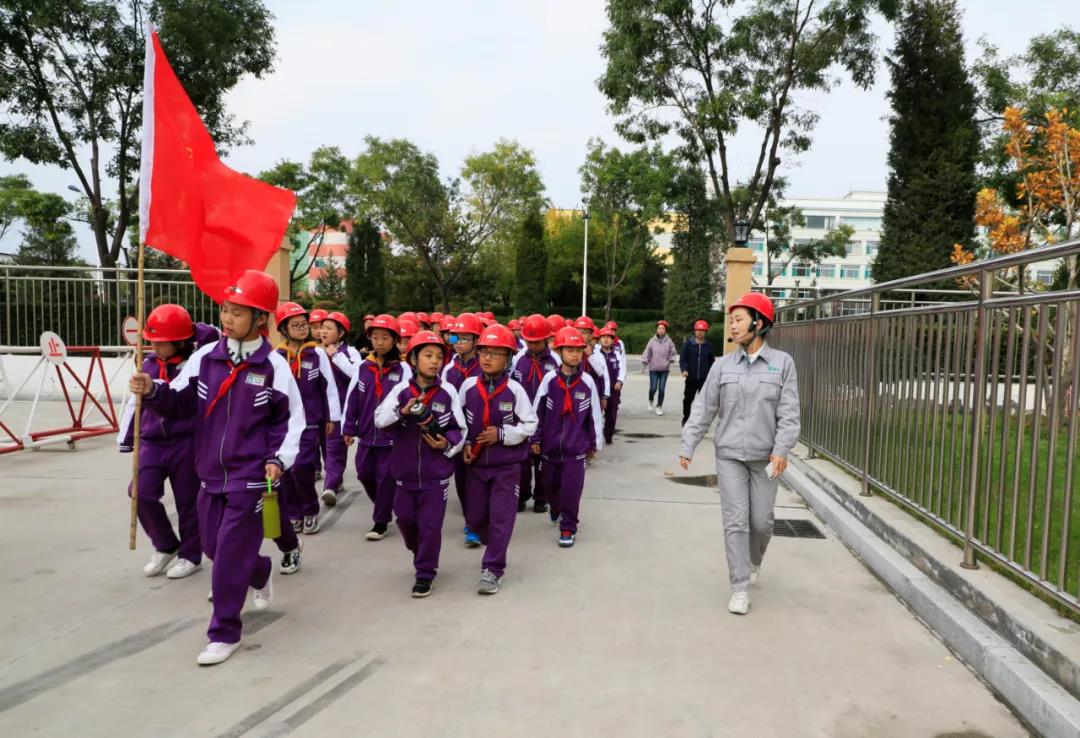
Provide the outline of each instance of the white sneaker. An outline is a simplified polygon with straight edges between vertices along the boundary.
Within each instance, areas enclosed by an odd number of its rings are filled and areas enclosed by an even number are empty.
[[[325,489],[322,494],[321,497],[322,502],[328,507],[334,507],[337,503],[337,494],[335,490],[331,489]]]
[[[172,579],[181,579],[193,574],[201,568],[201,565],[179,557],[168,569],[166,573],[167,578]]]
[[[269,610],[273,597],[272,569],[265,586],[260,589],[256,589],[254,593],[254,608],[258,611],[264,611]]]
[[[747,614],[749,609],[750,601],[748,592],[743,591],[741,592],[734,592],[729,603],[728,609],[730,613],[734,614],[743,615]]]
[[[749,579],[751,585],[756,585],[759,583],[760,575],[760,566],[751,566],[750,581]]]
[[[662,416],[665,414],[664,413],[661,407],[657,406],[655,412],[656,416]]]
[[[652,401],[649,401],[648,404],[648,409],[650,412],[653,411],[654,407]]]
[[[197,664],[204,666],[215,665],[223,662],[229,658],[239,647],[240,643],[209,642],[204,648],[197,658]]]
[[[303,533],[306,535],[312,535],[317,533],[320,528],[320,520],[318,514],[310,516],[305,516],[303,519]]]
[[[160,575],[167,569],[169,564],[177,557],[177,552],[170,553],[166,553],[155,551],[150,561],[143,567],[144,575],[148,577],[152,577]]]

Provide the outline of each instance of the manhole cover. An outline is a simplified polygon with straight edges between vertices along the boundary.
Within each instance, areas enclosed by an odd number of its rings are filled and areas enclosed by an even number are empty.
[[[627,438],[648,439],[654,439],[664,437],[660,434],[650,433],[626,433],[621,435]]]
[[[702,476],[678,476],[668,477],[669,480],[680,484],[703,487],[717,487],[717,475],[704,475]]]
[[[825,539],[826,537],[817,527],[812,521],[801,519],[775,519],[773,534],[775,536],[798,538],[808,538]]]

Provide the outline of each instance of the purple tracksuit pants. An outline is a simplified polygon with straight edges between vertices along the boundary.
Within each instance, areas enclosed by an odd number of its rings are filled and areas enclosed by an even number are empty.
[[[485,545],[481,568],[490,570],[498,577],[504,576],[507,560],[507,553],[517,515],[517,506],[521,471],[518,463],[498,466],[475,466],[469,469],[467,481],[467,521],[471,530],[477,534]]]
[[[612,389],[604,415],[604,425],[603,430],[605,443],[609,445],[613,443],[613,438],[616,425],[618,412],[621,400],[621,390]]]
[[[397,522],[406,546],[414,554],[413,561],[417,579],[433,580],[437,573],[441,548],[442,530],[446,509],[450,479],[413,485],[397,484],[393,507]]]
[[[213,613],[207,634],[210,641],[233,643],[240,641],[242,628],[241,613],[249,588],[263,588],[270,577],[272,564],[270,558],[259,554],[263,531],[260,502],[261,492],[249,491],[210,494],[204,490],[198,496],[198,517],[204,552],[214,563],[212,570]]]
[[[283,476],[282,487],[286,511],[288,519],[299,519],[304,516],[313,516],[319,513],[319,500],[315,484],[315,474],[320,465],[319,456],[322,429],[309,427],[303,433],[300,440],[298,455],[293,465]]]
[[[464,460],[464,453],[462,452],[455,456],[454,460],[455,466],[454,476],[456,492],[460,503],[463,515],[468,522],[467,505],[468,498],[467,493],[467,480],[471,465],[467,465]]]
[[[529,456],[522,464],[519,484],[520,492],[520,500],[527,501],[532,498],[539,502],[546,502],[540,471],[540,457],[532,455],[531,451]]]
[[[138,499],[137,513],[141,526],[157,552],[177,552],[180,557],[197,564],[201,562],[201,547],[197,509],[197,500],[200,484],[194,465],[193,436],[187,436],[169,440],[165,443],[141,440],[139,450]],[[162,501],[166,478],[170,482],[178,515],[179,537],[175,534]],[[131,490],[130,484],[127,492],[130,498]]]
[[[392,474],[390,462],[393,447],[358,446],[356,458],[356,469],[358,477],[368,496],[375,503],[372,518],[374,523],[390,524],[392,518],[396,485]]]
[[[343,485],[344,475],[347,468],[348,448],[345,444],[339,428],[336,428],[334,433],[325,436],[325,451],[324,456],[325,466],[324,489],[335,490],[341,489]]]
[[[583,454],[580,458],[571,457],[558,461],[553,461],[546,457],[542,458],[541,473],[552,514],[561,515],[560,530],[567,530],[576,533],[579,521],[579,511],[585,478],[586,460]]]

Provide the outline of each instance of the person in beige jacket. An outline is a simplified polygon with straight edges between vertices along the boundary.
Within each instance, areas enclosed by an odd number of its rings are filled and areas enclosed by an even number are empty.
[[[702,389],[693,402],[689,418],[683,428],[680,465],[687,470],[693,453],[715,419],[717,423],[714,438],[718,484],[721,496],[725,544],[732,595],[728,610],[741,616],[749,611],[749,585],[755,583],[773,530],[773,510],[780,475],[787,468],[787,457],[798,440],[800,428],[799,403],[796,368],[791,356],[766,344],[765,337],[772,326],[775,312],[772,303],[764,294],[748,293],[729,309],[731,339],[739,348],[714,363]]]

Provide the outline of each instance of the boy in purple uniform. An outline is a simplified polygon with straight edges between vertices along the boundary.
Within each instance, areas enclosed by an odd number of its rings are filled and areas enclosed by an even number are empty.
[[[198,498],[199,528],[206,556],[214,561],[212,573],[213,614],[208,631],[209,642],[197,659],[200,665],[218,664],[230,657],[240,644],[242,625],[240,615],[249,587],[255,590],[254,605],[257,610],[268,610],[273,596],[271,559],[258,554],[263,536],[261,506],[268,479],[275,484],[295,460],[306,421],[300,394],[288,364],[260,334],[277,305],[278,287],[266,273],[249,270],[226,292],[220,313],[224,338],[195,352],[171,384],[141,372],[132,376],[130,391],[144,396],[144,402],[166,419],[195,418],[195,465],[202,484]]]
[[[478,342],[483,376],[468,378],[461,388],[461,400],[468,429],[465,453],[469,470],[467,478],[467,518],[470,529],[478,535],[485,546],[478,593],[497,594],[506,566],[506,556],[516,517],[522,465],[528,456],[528,441],[536,430],[537,422],[529,397],[523,387],[508,375],[507,369],[517,344],[512,332],[504,326],[495,324],[484,330]]]
[[[397,385],[376,409],[375,422],[377,427],[391,429],[395,435],[391,460],[396,476],[395,515],[407,548],[414,553],[415,582],[411,593],[415,599],[430,596],[438,565],[449,484],[454,470],[453,457],[459,453],[464,443],[465,422],[456,390],[439,378],[440,370],[449,356],[449,350],[438,335],[430,331],[420,331],[412,338],[407,357],[415,368],[413,380]]]
[[[278,347],[278,351],[287,361],[298,386],[304,406],[307,424],[301,440],[298,458],[284,477],[284,501],[289,509],[294,532],[312,535],[319,531],[319,498],[315,485],[322,437],[334,431],[335,425],[341,421],[341,403],[328,356],[319,348],[319,342],[310,340],[307,310],[295,302],[286,302],[279,306],[275,315],[278,331],[286,338]],[[299,566],[298,555],[293,565],[283,561],[282,573],[293,573]]]
[[[577,328],[564,328],[557,333],[554,343],[562,362],[559,369],[545,376],[534,402],[534,409],[538,419],[538,428],[532,439],[532,453],[541,457],[541,472],[553,522],[560,522],[560,547],[571,547],[575,544],[580,503],[584,482],[586,461],[603,447],[600,393],[593,379],[581,369],[586,342]]]
[[[331,362],[332,371],[341,404],[341,414],[344,418],[344,403],[351,379],[363,359],[359,351],[348,345],[347,338],[350,328],[350,321],[343,313],[335,311],[327,314],[321,325],[321,336],[322,348],[331,360],[339,352],[352,371],[345,371]],[[348,459],[348,452],[339,424],[337,428],[326,434],[324,489],[322,495],[322,501],[328,508],[336,505],[338,494],[343,493],[343,481]]]
[[[352,375],[345,403],[345,417],[342,430],[346,447],[358,440],[356,467],[358,476],[373,504],[373,526],[365,538],[371,541],[382,540],[386,534],[393,512],[395,485],[390,459],[393,445],[393,433],[375,426],[374,417],[376,408],[400,382],[408,382],[412,375],[409,366],[401,361],[396,343],[401,335],[398,322],[392,315],[382,314],[374,318],[366,331],[374,349],[372,355],[357,367],[352,367],[341,352],[334,355],[334,365]]]
[[[546,318],[538,313],[524,319],[522,326],[522,334],[526,344],[526,350],[517,354],[512,361],[511,370],[511,377],[523,387],[531,403],[535,398],[542,380],[547,373],[557,369],[560,363],[558,358],[547,345],[547,339],[552,335]],[[534,498],[533,511],[537,513],[547,512],[548,508],[539,470],[540,466],[540,457],[529,454],[522,465],[518,510],[523,511],[529,498]]]
[[[627,365],[625,354],[616,350],[614,346],[615,334],[612,329],[605,327],[598,332],[600,344],[600,351],[594,351],[594,355],[598,355],[605,362],[607,383],[611,390],[604,412],[604,440],[607,445],[613,444],[613,439],[621,397],[621,390],[625,382],[627,373]]]
[[[465,380],[481,373],[476,350],[476,341],[482,331],[481,318],[471,313],[462,313],[452,325],[451,332],[455,357],[443,370],[442,379],[459,391]],[[455,486],[463,514],[467,520],[467,471],[463,455],[459,455],[455,462]],[[465,544],[469,547],[477,547],[481,545],[480,538],[466,525],[464,531]]]
[[[169,420],[145,405],[141,411],[139,456],[138,519],[156,551],[143,570],[145,576],[154,577],[164,572],[169,579],[185,578],[201,568],[201,548],[196,504],[199,486],[194,457],[194,423],[189,419]],[[143,372],[167,383],[175,378],[195,349],[220,338],[218,331],[211,326],[193,323],[187,311],[181,305],[163,304],[148,315],[143,337],[153,345],[153,352],[143,361]],[[122,454],[133,451],[135,396],[131,395],[125,407],[117,439]],[[162,501],[166,478],[172,490],[179,520],[179,539],[174,531]]]

